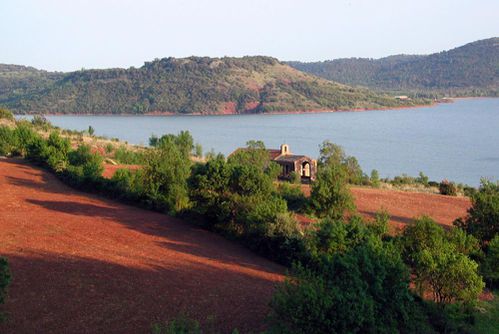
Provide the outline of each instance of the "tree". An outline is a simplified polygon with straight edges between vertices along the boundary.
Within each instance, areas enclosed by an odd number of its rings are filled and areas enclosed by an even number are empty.
[[[80,145],[75,152],[74,150],[68,154],[68,160],[70,165],[68,168],[80,175],[84,178],[88,180],[96,180],[102,176],[103,169],[103,157],[96,153],[92,153],[90,146],[86,145]]]
[[[332,218],[341,218],[346,210],[353,210],[354,208],[353,200],[350,192],[347,186],[347,176],[344,168],[336,164],[322,166],[319,170],[316,181],[312,184],[311,199],[312,206],[318,216],[321,217],[329,216]]]
[[[246,148],[239,149],[229,156],[228,161],[230,164],[237,165],[251,165],[265,171],[269,165],[270,160],[269,154],[263,142],[251,140],[246,143]]]
[[[447,232],[428,216],[416,220],[414,224],[409,226],[405,229],[401,239],[403,247],[403,254],[407,263],[412,267],[418,292],[422,297],[426,291],[432,293],[434,301],[443,306],[451,302],[464,303],[470,303],[476,301],[484,286],[482,279],[478,273],[478,264],[469,258],[466,254],[461,252],[463,244],[458,242],[457,246],[453,241],[458,240]]]
[[[343,167],[345,169],[347,177],[347,182],[353,184],[362,184],[364,176],[359,164],[356,158],[352,156],[347,156],[341,146],[334,144],[327,140],[320,145],[319,167],[322,168],[334,165]]]
[[[379,173],[376,169],[373,169],[371,172],[370,179],[371,185],[376,188],[378,188],[380,186],[380,182]]]
[[[91,136],[93,136],[95,132],[95,129],[91,126],[89,126],[88,129],[88,134]]]
[[[271,302],[271,333],[384,333],[425,331],[424,322],[416,323],[418,311],[409,290],[409,273],[396,250],[389,246],[375,248],[367,244],[356,247],[325,260],[320,268],[314,270],[295,265],[293,275],[287,278],[283,285],[279,286]]]
[[[149,151],[146,156],[143,177],[145,194],[152,200],[161,204],[169,212],[174,214],[186,209],[190,206],[187,183],[190,173],[191,162],[190,157],[190,153],[192,149],[192,143],[187,132],[178,136],[171,135],[163,136],[160,140],[159,145],[154,149]]]
[[[320,166],[331,164],[341,164],[346,160],[346,155],[342,147],[329,141],[330,140],[325,140],[320,146],[320,154],[318,162]]]
[[[499,230],[499,182],[493,183],[493,182],[482,179],[479,191],[471,196],[472,205],[468,212],[467,218],[461,219],[457,219],[453,224],[463,229],[468,233],[473,235],[480,241],[483,248],[498,234]]]
[[[499,283],[499,235],[497,235],[489,242],[485,251],[485,257],[481,265],[480,270],[483,275],[485,280],[490,287],[494,288],[498,287]]]

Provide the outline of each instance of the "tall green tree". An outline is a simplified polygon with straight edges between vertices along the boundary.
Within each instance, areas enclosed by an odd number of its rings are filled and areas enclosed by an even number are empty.
[[[190,153],[192,149],[192,141],[188,134],[184,133],[177,136],[163,136],[158,146],[148,152],[145,163],[143,176],[144,180],[144,189],[147,196],[157,202],[163,203],[165,209],[170,213],[174,214],[190,207],[187,181],[190,175],[191,167]]]
[[[332,164],[330,165],[324,165],[318,170],[316,181],[312,184],[311,197],[311,204],[317,216],[322,217],[341,218],[347,210],[352,210],[355,208],[351,194],[347,186],[347,178],[346,170],[341,166],[337,164]]]
[[[499,233],[499,182],[496,183],[483,179],[480,186],[479,191],[471,196],[472,205],[468,211],[467,217],[463,219],[459,219],[454,222],[455,225],[463,229],[468,233],[473,235],[480,240],[483,247],[484,247]]]
[[[463,251],[462,243],[454,243],[457,239],[446,231],[429,217],[422,217],[406,228],[401,238],[404,257],[407,263],[412,267],[418,292],[423,297],[426,291],[431,293],[435,302],[443,306],[452,302],[463,303],[467,304],[476,301],[484,287],[484,283],[478,272],[478,264],[467,256]]]

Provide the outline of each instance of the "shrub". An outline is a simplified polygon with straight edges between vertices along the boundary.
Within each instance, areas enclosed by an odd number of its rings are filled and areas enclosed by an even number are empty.
[[[395,176],[391,182],[391,184],[396,185],[410,185],[416,183],[416,179],[406,174],[403,174],[399,176]]]
[[[162,137],[158,146],[154,149],[147,152],[143,176],[145,195],[152,201],[159,205],[158,209],[163,209],[172,214],[178,213],[190,207],[190,203],[188,194],[187,181],[190,175],[191,160],[190,159],[190,153],[192,149],[192,138],[188,138],[182,133],[178,136],[169,135]]]
[[[456,185],[452,182],[446,181],[448,180],[443,180],[439,185],[439,190],[440,194],[444,195],[453,196],[457,196],[457,189]]]
[[[308,204],[308,200],[302,191],[300,186],[291,185],[287,183],[281,183],[278,188],[278,192],[287,203],[288,208],[293,211],[302,211],[306,208]]]
[[[11,155],[16,152],[16,147],[17,149],[18,143],[17,138],[15,134],[15,131],[6,126],[0,126],[0,156],[7,156]]]
[[[368,245],[362,245],[324,261],[321,267],[316,270],[307,269],[301,266],[294,266],[293,276],[288,278],[277,290],[271,302],[271,333],[368,333],[415,332],[426,329],[424,321],[418,321],[417,317],[421,312],[417,309],[409,290],[409,272],[394,248],[374,248]]]
[[[371,172],[370,179],[371,186],[378,188],[380,185],[380,181],[379,172],[375,169],[374,168]]]
[[[402,247],[405,260],[413,269],[417,290],[422,297],[426,291],[432,293],[434,301],[441,305],[453,302],[468,304],[476,301],[484,286],[483,282],[478,273],[478,264],[467,256],[466,252],[473,248],[467,246],[468,242],[455,242],[463,239],[447,232],[428,216],[416,220],[414,225],[406,226],[401,239]]]
[[[425,175],[421,170],[419,173],[419,176],[415,179],[416,183],[418,183],[424,185],[426,187],[430,186],[429,185],[429,177]]]
[[[36,115],[32,118],[31,122],[34,127],[47,131],[52,127],[51,123],[47,120],[45,116],[41,115]]]
[[[337,165],[330,165],[324,166],[318,172],[316,181],[312,184],[311,199],[310,197],[311,204],[317,216],[322,217],[329,216],[334,218],[338,218],[342,217],[346,210],[352,210],[354,207],[352,196],[347,186],[347,177],[344,167]]]
[[[239,165],[254,166],[264,171],[266,170],[270,163],[269,154],[265,147],[264,143],[261,141],[252,141],[247,141],[247,147],[236,151],[228,157],[228,162],[233,165]]]
[[[289,182],[292,184],[301,184],[301,176],[297,173],[294,171],[292,171],[289,175]]]
[[[114,155],[114,159],[118,162],[124,164],[144,164],[146,160],[145,153],[146,152],[138,151],[133,151],[128,149],[124,146],[120,146],[115,150]]]
[[[468,212],[467,218],[461,219],[457,219],[453,224],[463,229],[468,233],[473,235],[478,239],[479,239],[483,247],[497,235],[499,231],[499,182],[494,183],[486,180],[482,180],[479,190],[471,197],[472,205]]]
[[[4,108],[0,108],[0,119],[5,119],[13,121],[15,119],[13,113],[9,110]]]
[[[28,122],[20,122],[14,130],[14,136],[16,137],[17,143],[16,153],[24,156],[26,154],[27,146],[34,140],[40,136],[32,129]]]
[[[485,257],[481,265],[480,270],[488,286],[492,288],[497,288],[499,285],[499,235],[496,235],[488,244],[485,251]]]
[[[69,162],[72,166],[71,171],[74,172],[76,176],[80,176],[89,181],[94,181],[102,176],[103,168],[103,157],[96,153],[92,153],[90,146],[86,145],[80,145],[75,152],[74,150],[68,154],[68,158]]]
[[[112,153],[114,149],[114,145],[110,143],[107,143],[105,147],[105,152],[106,154],[110,154]]]
[[[320,149],[319,166],[322,168],[333,165],[340,166],[344,168],[347,176],[347,182],[351,184],[366,184],[366,177],[364,175],[356,158],[352,156],[347,156],[341,146],[332,143],[326,140],[320,145]]]

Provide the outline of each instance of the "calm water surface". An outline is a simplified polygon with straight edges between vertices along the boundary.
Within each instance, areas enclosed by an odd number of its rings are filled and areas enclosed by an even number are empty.
[[[119,138],[133,144],[147,144],[151,134],[177,133],[181,130],[189,130],[206,151],[211,149],[227,154],[252,139],[262,139],[268,148],[277,147],[282,143],[288,143],[293,153],[317,157],[320,143],[327,139],[344,147],[348,154],[357,157],[362,168],[369,173],[373,169],[377,169],[383,177],[391,177],[405,173],[416,176],[421,170],[433,180],[448,179],[477,186],[481,177],[487,177],[495,180],[499,179],[499,98],[486,98],[482,99],[464,99],[451,103],[415,109],[283,115],[184,116],[47,116],[52,123],[63,128],[85,130],[90,125],[95,128],[96,134]]]

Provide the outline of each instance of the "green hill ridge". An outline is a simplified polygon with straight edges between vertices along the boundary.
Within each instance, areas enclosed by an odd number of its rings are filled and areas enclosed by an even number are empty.
[[[488,39],[481,40],[450,50],[423,56],[417,55],[400,55],[387,57],[379,59],[361,58],[348,58],[309,63],[297,62],[288,62],[289,65],[299,70],[331,80],[354,86],[363,86],[382,91],[414,93],[421,93],[425,96],[431,96],[435,94],[454,96],[499,96],[499,38],[495,37]]]
[[[84,70],[67,73],[39,71],[34,68],[14,65],[0,65],[0,105],[10,108],[16,113],[107,114],[135,114],[158,113],[189,114],[223,114],[265,112],[284,112],[322,110],[374,109],[419,104],[424,101],[400,101],[389,95],[377,93],[364,88],[356,88],[333,82],[299,71],[271,57],[255,56],[238,58],[211,58],[205,57],[165,58],[147,62],[140,68],[92,70]]]

